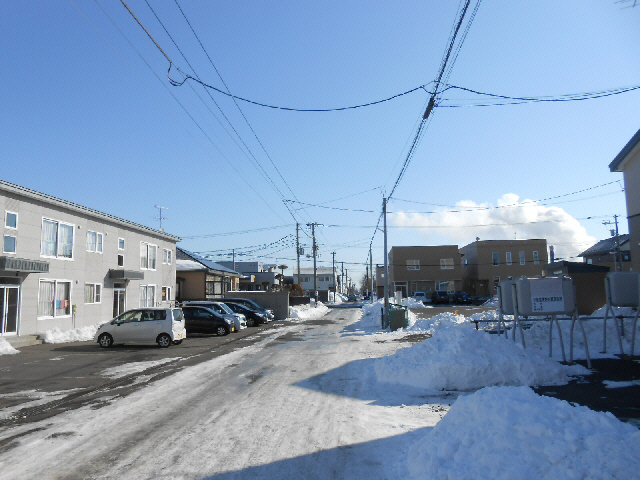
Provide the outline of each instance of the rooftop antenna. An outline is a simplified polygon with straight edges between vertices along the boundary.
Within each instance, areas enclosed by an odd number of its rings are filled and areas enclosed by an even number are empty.
[[[162,225],[162,221],[164,217],[165,221],[166,219],[167,218],[162,216],[162,210],[164,209],[168,209],[168,207],[158,206],[159,205],[154,205],[154,209],[155,208],[159,209],[159,217],[155,217],[158,219],[159,219],[160,230],[163,231]]]

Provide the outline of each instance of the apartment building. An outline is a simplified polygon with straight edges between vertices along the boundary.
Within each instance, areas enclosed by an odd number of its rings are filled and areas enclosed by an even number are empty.
[[[141,306],[170,305],[174,300],[175,286],[175,254],[178,237],[36,191],[0,180],[0,211],[2,215],[3,250],[0,259],[0,336],[33,335],[56,327],[65,330],[106,322],[126,309]]]
[[[523,276],[542,276],[543,267],[547,262],[547,239],[529,239],[527,240],[478,240],[460,248],[464,281],[463,289],[473,296],[495,295],[497,285],[500,281]]]
[[[462,289],[463,279],[460,253],[457,245],[444,245],[440,246],[408,246],[392,247],[389,253],[389,284],[390,296],[399,291],[403,297],[411,296],[416,291],[431,292],[435,290],[443,290],[454,292]]]

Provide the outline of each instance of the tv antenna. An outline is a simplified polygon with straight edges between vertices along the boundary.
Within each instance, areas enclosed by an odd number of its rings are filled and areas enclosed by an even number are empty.
[[[164,217],[165,221],[167,218],[162,216],[162,210],[167,209],[168,209],[168,207],[158,206],[159,205],[154,205],[154,209],[155,208],[159,209],[159,216],[155,218],[159,219],[160,230],[163,231],[162,226],[162,221]]]

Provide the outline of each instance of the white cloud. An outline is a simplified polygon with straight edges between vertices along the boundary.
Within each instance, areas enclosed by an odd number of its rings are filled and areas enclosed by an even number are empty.
[[[482,240],[527,239],[539,238],[547,240],[548,245],[554,245],[557,258],[578,261],[582,259],[572,258],[596,243],[596,239],[588,234],[578,221],[561,208],[543,206],[531,200],[520,201],[518,194],[508,193],[499,198],[496,207],[488,203],[478,204],[472,201],[464,200],[457,203],[454,209],[441,208],[430,213],[408,212],[395,212],[389,215],[389,223],[397,227],[418,228],[419,232],[432,244],[435,235],[444,244],[455,244],[463,246],[474,241],[477,236]]]

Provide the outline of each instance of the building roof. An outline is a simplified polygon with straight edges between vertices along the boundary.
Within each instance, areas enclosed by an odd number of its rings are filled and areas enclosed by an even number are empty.
[[[611,252],[615,249],[616,245],[616,237],[613,237],[600,241],[583,252],[577,256],[583,257],[593,255],[603,254],[607,254]],[[628,233],[623,235],[619,235],[619,245],[621,246],[629,241],[629,237]]]
[[[79,213],[92,216],[107,221],[152,235],[163,238],[170,241],[177,242],[182,238],[168,234],[163,231],[154,229],[108,214],[61,199],[2,180],[0,180],[0,191],[4,191],[34,199],[46,204],[67,209]]]
[[[242,274],[212,261],[206,259],[194,253],[184,250],[183,248],[177,247],[178,255],[188,258],[176,258],[176,271],[191,271],[200,270],[204,268],[226,274],[228,275],[241,277]],[[198,263],[201,267],[197,267]]]
[[[640,129],[636,133],[615,158],[610,164],[609,167],[611,172],[617,172],[621,171],[620,166],[626,159],[636,146],[640,144]]]
[[[323,267],[319,267],[317,268],[316,269],[316,274],[320,275],[324,275],[333,274],[334,272],[332,268]],[[313,275],[314,271],[313,267],[308,267],[310,268],[300,268],[300,275]],[[294,270],[294,275],[298,274],[297,268],[295,269]]]
[[[544,270],[550,271],[567,268],[567,273],[579,273],[602,272],[606,272],[610,271],[610,268],[606,266],[596,265],[581,262],[559,261],[552,263],[548,264],[543,267]]]

